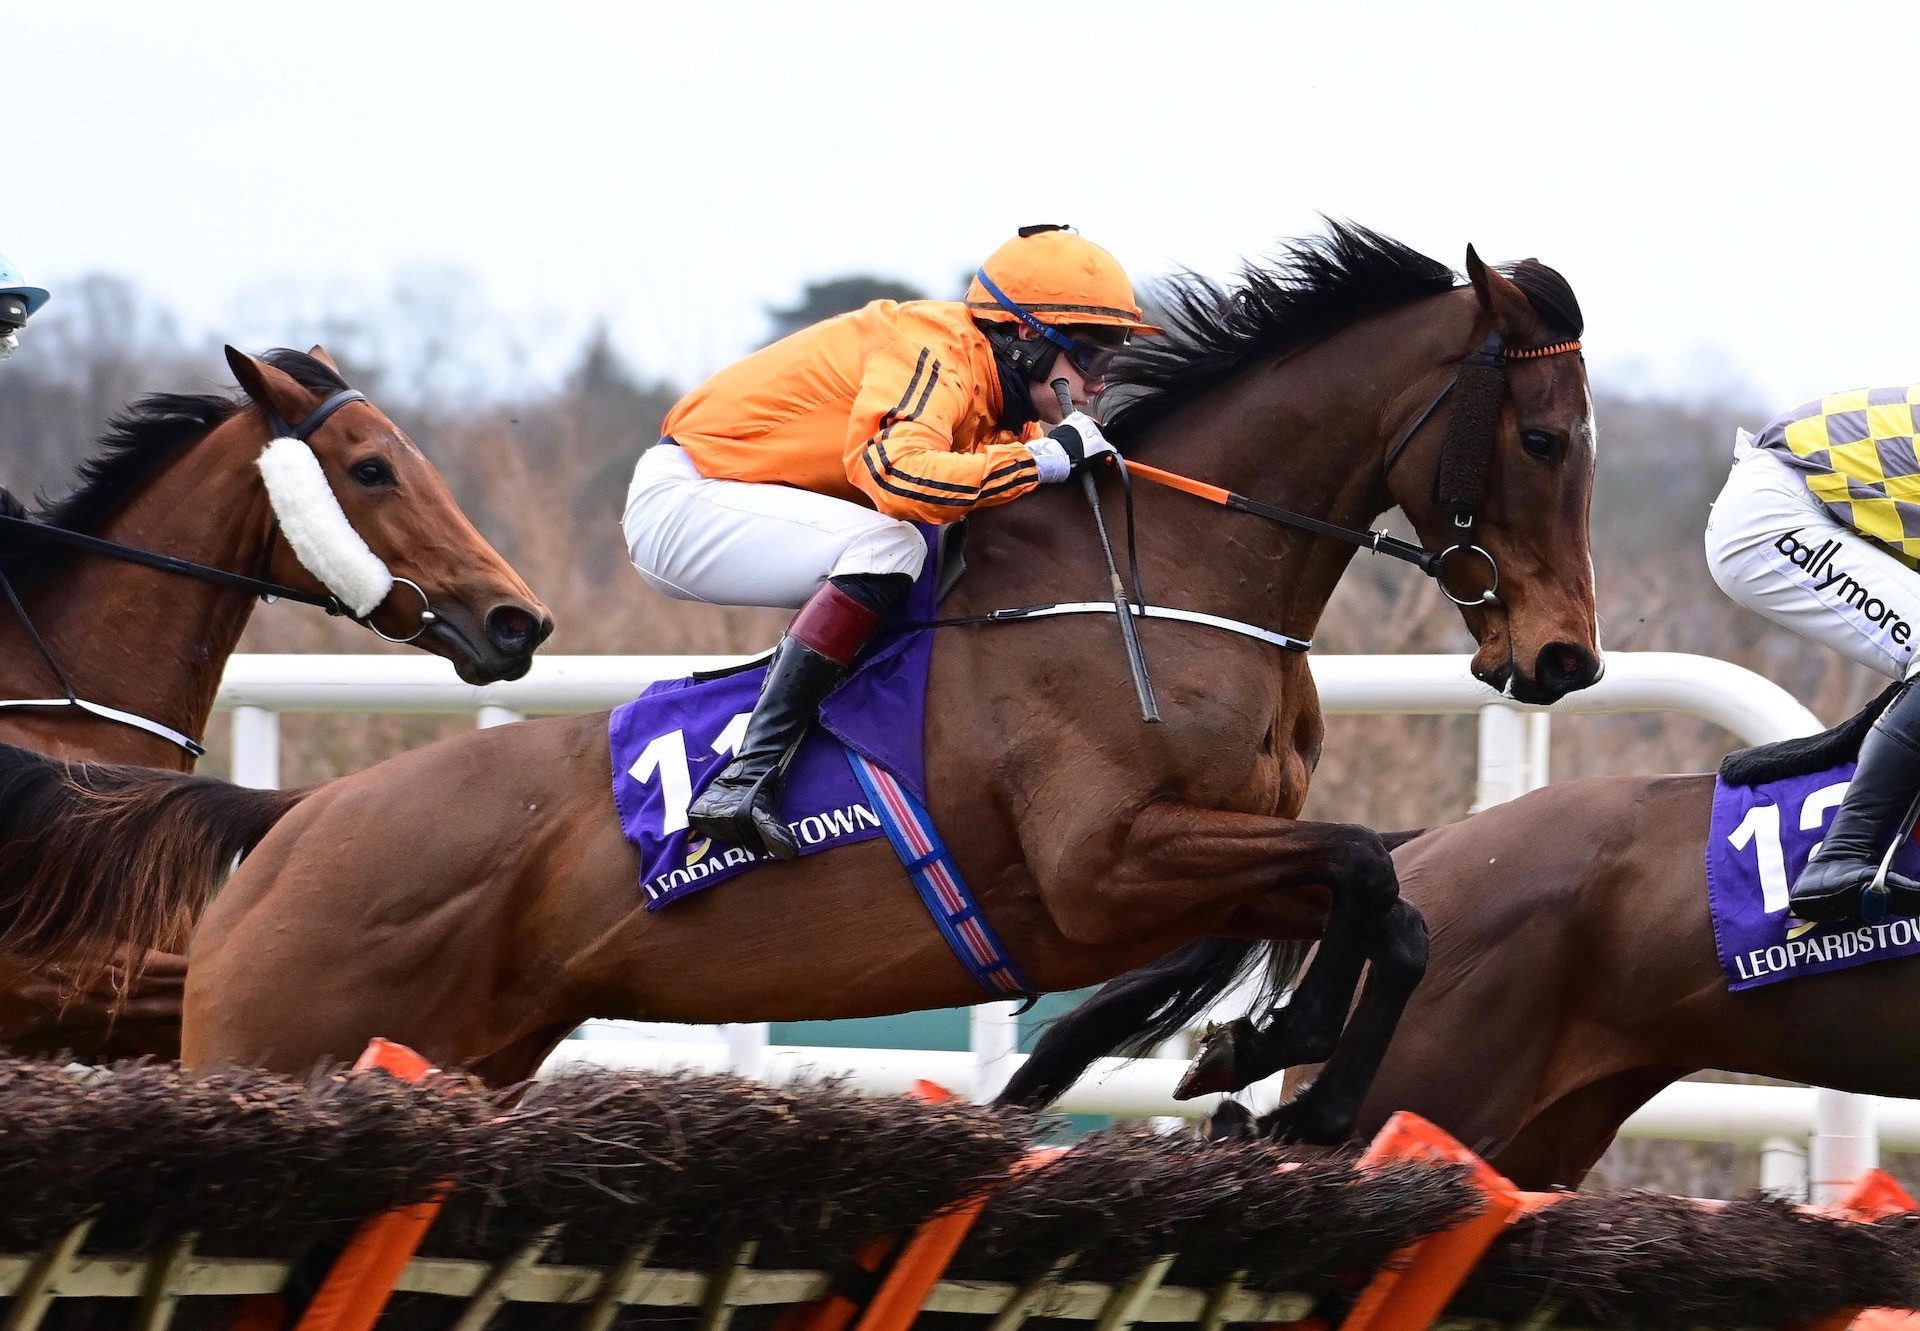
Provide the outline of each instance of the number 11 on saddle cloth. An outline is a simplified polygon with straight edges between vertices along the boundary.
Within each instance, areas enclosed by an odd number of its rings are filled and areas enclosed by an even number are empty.
[[[822,706],[820,719],[793,756],[779,803],[803,856],[884,836],[891,840],[905,872],[960,961],[987,991],[997,996],[1028,993],[1029,987],[980,913],[928,816],[923,737],[932,631],[920,630],[884,637]],[[640,854],[640,885],[650,910],[657,910],[767,862],[751,851],[692,835],[686,814],[696,795],[721,771],[740,742],[766,672],[762,663],[727,673],[662,681],[613,713],[609,725],[614,800],[624,833]],[[920,577],[902,610],[902,623],[932,619],[940,591],[939,571],[931,567]]]

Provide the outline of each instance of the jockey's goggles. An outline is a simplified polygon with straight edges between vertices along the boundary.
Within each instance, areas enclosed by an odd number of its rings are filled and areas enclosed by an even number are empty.
[[[1071,331],[1043,321],[1008,296],[982,268],[974,276],[994,300],[1045,343],[1063,353],[1085,379],[1098,379],[1111,357],[1127,342],[1129,330],[1088,324],[1070,325]],[[1037,381],[1044,374],[1038,369],[1026,373]]]
[[[1086,380],[1098,380],[1116,353],[1128,343],[1131,334],[1124,329],[1082,325],[1065,330],[1061,335],[1063,353]]]

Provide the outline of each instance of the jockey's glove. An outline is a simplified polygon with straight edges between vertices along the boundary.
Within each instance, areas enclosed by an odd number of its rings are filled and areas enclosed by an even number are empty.
[[[1114,446],[1106,439],[1097,422],[1084,412],[1076,411],[1067,416],[1042,439],[1033,441],[1028,445],[1037,462],[1042,484],[1067,480],[1099,461],[1102,455],[1116,453]]]

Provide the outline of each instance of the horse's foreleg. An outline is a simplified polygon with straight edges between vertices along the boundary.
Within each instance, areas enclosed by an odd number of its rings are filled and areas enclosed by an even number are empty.
[[[1425,972],[1428,955],[1428,935],[1424,920],[1410,902],[1400,898],[1385,915],[1360,999],[1319,1076],[1295,1097],[1259,1122],[1263,1135],[1318,1144],[1339,1144],[1350,1136],[1362,1104],[1375,1079],[1406,1004]]]
[[[1180,905],[1190,912],[1205,905],[1170,890],[1177,882],[1190,893],[1210,889],[1214,905],[1232,909],[1257,902],[1272,892],[1318,884],[1330,890],[1333,904],[1314,962],[1287,1006],[1276,1011],[1265,1031],[1245,1021],[1227,1029],[1210,1047],[1182,1087],[1182,1095],[1239,1089],[1293,1063],[1318,1061],[1330,1055],[1346,1019],[1365,961],[1375,948],[1382,920],[1397,899],[1397,881],[1389,853],[1379,835],[1358,826],[1301,822],[1182,806],[1156,805],[1136,820],[1118,882],[1121,889],[1136,888],[1143,880],[1157,883],[1161,908]]]
[[[1182,1098],[1215,1092],[1234,1092],[1290,1067],[1323,1062],[1335,1055],[1365,965],[1382,943],[1389,914],[1398,898],[1394,879],[1383,884],[1364,880],[1351,890],[1335,891],[1324,934],[1306,973],[1286,1004],[1265,1014],[1265,1024],[1245,1016],[1212,1032],[1176,1094]]]

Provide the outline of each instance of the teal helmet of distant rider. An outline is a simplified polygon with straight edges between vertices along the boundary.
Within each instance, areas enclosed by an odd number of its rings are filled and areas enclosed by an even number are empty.
[[[19,335],[31,317],[50,298],[47,290],[26,283],[20,273],[4,255],[0,255],[0,360],[6,360],[19,347]]]

